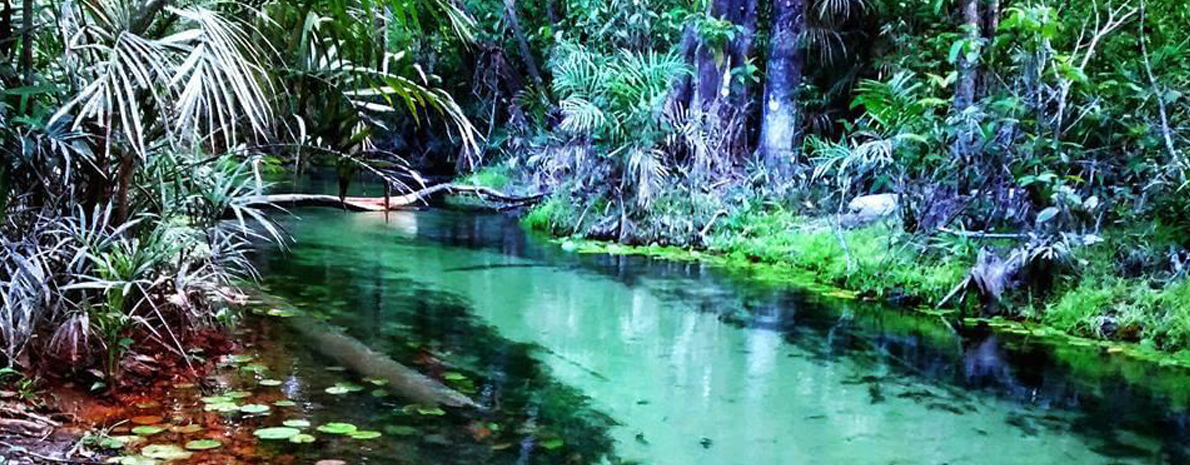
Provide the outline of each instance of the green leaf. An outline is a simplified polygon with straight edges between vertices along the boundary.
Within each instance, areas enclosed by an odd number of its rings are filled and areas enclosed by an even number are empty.
[[[316,438],[314,436],[307,434],[299,434],[289,438],[290,443],[303,444],[315,442]]]
[[[287,420],[282,423],[284,426],[294,428],[306,428],[311,425],[309,421],[301,419],[294,419],[292,420]]]
[[[197,451],[215,449],[221,447],[222,443],[220,441],[211,439],[202,439],[200,440],[194,440],[190,441],[185,444],[185,449]]]
[[[348,434],[352,439],[366,440],[378,438],[382,436],[381,432],[376,431],[364,430],[360,430]]]
[[[322,425],[317,428],[317,431],[329,434],[348,435],[357,431],[357,427],[354,425],[349,423],[335,422]]]
[[[238,408],[241,412],[249,414],[260,414],[265,413],[270,411],[270,407],[266,405],[260,404],[248,404]]]
[[[263,440],[287,440],[301,433],[299,429],[288,427],[269,427],[255,430],[253,435]]]
[[[144,447],[141,451],[142,455],[149,458],[169,461],[176,460],[181,460],[189,458],[192,454],[176,445],[170,444],[153,444]]]
[[[259,385],[267,387],[274,387],[282,385],[282,381],[273,379],[265,379],[258,382]]]
[[[234,391],[226,394],[226,396],[235,399],[241,399],[251,397],[253,394],[247,391]]]
[[[293,407],[297,405],[294,401],[290,400],[280,400],[273,402],[273,405],[277,407]]]
[[[156,426],[144,425],[146,426],[139,426],[132,429],[131,432],[137,435],[144,436],[149,436],[154,435],[160,433],[165,430],[165,428]]]

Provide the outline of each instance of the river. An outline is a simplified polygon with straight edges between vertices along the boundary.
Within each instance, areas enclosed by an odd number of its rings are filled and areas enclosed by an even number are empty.
[[[694,263],[674,263],[638,257],[574,254],[524,232],[505,216],[441,211],[370,214],[303,208],[280,220],[294,240],[286,249],[265,250],[258,259],[263,288],[403,362],[446,380],[491,409],[483,411],[420,412],[395,400],[359,394],[331,397],[321,390],[347,374],[318,369],[322,361],[293,336],[277,336],[294,356],[283,371],[289,397],[303,400],[315,421],[347,421],[386,433],[363,446],[344,438],[297,454],[311,458],[334,457],[360,463],[486,463],[503,464],[632,463],[666,465],[845,464],[1060,464],[1187,463],[1186,372],[1114,356],[1097,347],[1060,346],[1022,336],[970,331],[961,337],[938,319],[872,303],[815,295],[790,284],[776,284]]]

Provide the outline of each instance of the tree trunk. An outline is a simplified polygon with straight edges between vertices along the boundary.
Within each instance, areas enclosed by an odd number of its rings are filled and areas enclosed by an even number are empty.
[[[33,49],[34,7],[33,0],[23,0],[22,9],[22,22],[23,22],[21,34],[22,39],[21,60],[21,69],[25,86],[33,85]]]
[[[953,109],[953,114],[958,115],[969,109],[975,101],[978,77],[977,62],[970,58],[969,50],[963,49],[958,58],[958,81],[954,96]],[[982,19],[979,13],[979,0],[961,0],[960,6],[963,19],[963,25],[966,35],[966,40],[971,42],[968,46],[979,46],[974,43],[981,40],[981,25]],[[960,125],[952,150],[955,156],[969,160],[973,153],[976,128],[964,123]]]
[[[516,10],[515,0],[504,0],[507,20],[517,42],[521,54],[530,75],[538,86],[542,85],[543,81],[525,34],[520,24]]]
[[[773,19],[764,95],[763,112],[759,152],[771,176],[775,176],[779,179],[786,179],[790,174],[800,136],[800,113],[797,100],[797,92],[802,80],[805,52],[801,42],[805,29],[805,0],[776,0],[773,6]]]

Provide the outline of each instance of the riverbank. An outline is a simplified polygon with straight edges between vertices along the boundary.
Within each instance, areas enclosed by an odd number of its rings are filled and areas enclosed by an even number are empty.
[[[705,238],[706,247],[637,246],[563,236],[546,218],[563,217],[550,211],[558,206],[547,202],[522,217],[523,227],[551,237],[564,248],[578,252],[642,255],[671,260],[695,260],[747,273],[756,279],[789,282],[827,295],[883,301],[968,324],[984,323],[999,330],[1065,338],[1078,345],[1099,344],[1105,351],[1160,363],[1190,367],[1190,280],[1177,274],[1153,272],[1162,248],[1176,247],[1176,232],[1158,225],[1146,230],[1116,228],[1105,234],[1100,241],[1067,251],[1073,268],[1054,273],[1044,288],[1026,287],[1008,294],[986,315],[984,304],[974,299],[946,299],[965,280],[981,248],[1006,250],[1014,245],[1012,239],[982,239],[943,234],[923,240],[904,233],[893,219],[854,229],[832,228],[830,219],[802,217],[779,210],[727,214]]]

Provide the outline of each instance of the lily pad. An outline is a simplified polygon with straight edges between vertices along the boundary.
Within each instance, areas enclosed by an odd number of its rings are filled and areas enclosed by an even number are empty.
[[[251,397],[253,394],[247,391],[234,391],[226,394],[226,396],[235,399],[241,399]]]
[[[248,404],[243,406],[239,407],[239,410],[244,413],[251,414],[259,414],[266,413],[270,411],[270,407],[266,405],[260,404]]]
[[[131,431],[134,434],[142,436],[148,436],[157,434],[162,432],[166,429],[161,427],[148,425],[134,427]]]
[[[256,373],[263,373],[268,371],[268,367],[264,366],[264,365],[252,363],[253,364],[248,364],[241,367],[241,371]]]
[[[263,440],[287,440],[301,433],[298,429],[287,427],[269,427],[255,430],[253,434],[257,437]]]
[[[447,372],[443,374],[443,379],[447,381],[463,381],[468,380],[466,376],[456,372]]]
[[[214,404],[225,403],[233,401],[232,397],[220,395],[222,396],[210,396],[201,398],[200,401],[206,404]]]
[[[381,432],[376,431],[364,430],[360,430],[348,434],[348,436],[354,439],[363,440],[368,440],[378,438],[382,436]]]
[[[112,436],[108,439],[111,439],[117,441],[125,445],[131,444],[143,441],[146,439],[142,436],[130,435],[119,435],[117,436]]]
[[[185,444],[185,449],[197,451],[215,449],[221,447],[222,443],[220,441],[211,439],[202,439],[200,440],[194,440],[190,441]]]
[[[274,379],[263,379],[257,383],[262,386],[269,387],[274,387],[282,385],[282,381]]]
[[[231,402],[226,402],[220,403],[209,404],[204,407],[204,411],[225,413],[234,412],[239,410],[238,404]]]
[[[293,407],[297,405],[296,402],[289,400],[280,400],[273,402],[273,405],[277,407]]]
[[[289,438],[290,443],[302,444],[315,442],[316,438],[314,436],[307,434],[299,434]]]
[[[357,427],[354,425],[349,423],[335,422],[322,425],[317,428],[317,431],[328,434],[349,435],[357,431]]]
[[[311,425],[309,421],[301,419],[293,419],[291,420],[287,420],[282,423],[284,426],[294,428],[306,428]]]
[[[446,412],[442,409],[436,406],[416,406],[416,412],[421,415],[432,416],[440,416],[445,415]]]
[[[372,397],[383,397],[389,394],[387,391],[382,389],[376,389],[371,392]]]
[[[178,446],[171,444],[153,444],[144,447],[141,451],[141,455],[153,459],[157,459],[169,461],[176,460],[181,460],[189,458],[192,454]]]
[[[163,418],[159,416],[138,416],[130,418],[130,422],[134,424],[141,425],[150,425],[159,423],[163,421]]]
[[[227,356],[227,361],[231,363],[245,363],[251,361],[256,357],[254,355],[244,354],[237,354],[233,355]]]

